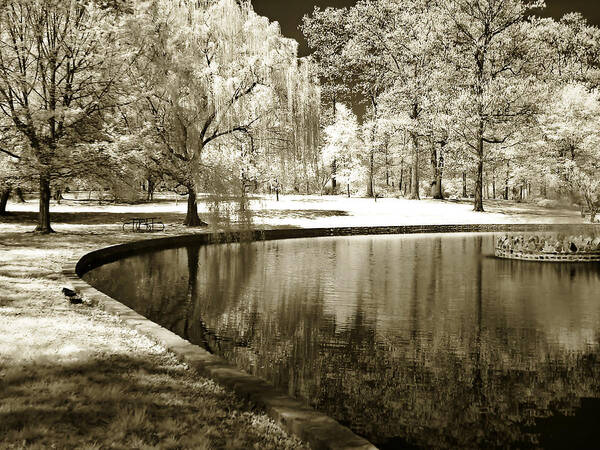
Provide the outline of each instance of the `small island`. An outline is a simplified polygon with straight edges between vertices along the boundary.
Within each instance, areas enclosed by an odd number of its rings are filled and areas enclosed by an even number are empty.
[[[561,262],[600,262],[600,236],[569,236],[560,234],[555,236],[533,235],[504,235],[496,238],[495,255],[501,258],[534,261]]]

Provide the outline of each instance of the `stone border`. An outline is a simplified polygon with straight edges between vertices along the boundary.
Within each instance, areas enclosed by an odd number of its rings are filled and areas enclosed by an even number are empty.
[[[584,252],[568,254],[569,253],[553,252],[526,252],[500,248],[495,248],[495,255],[500,258],[527,261],[552,262],[600,262],[600,252]]]
[[[178,247],[190,244],[204,244],[300,238],[338,236],[372,235],[471,232],[527,232],[572,231],[576,229],[587,230],[593,228],[600,232],[600,225],[583,224],[474,224],[460,225],[416,225],[365,227],[302,228],[291,228],[192,234],[179,235],[170,237],[142,240],[103,248],[84,255],[76,262],[76,272],[80,276],[94,268],[133,253]]]
[[[299,401],[277,390],[263,379],[247,374],[218,356],[190,343],[167,329],[153,322],[116,300],[98,291],[80,278],[91,269],[134,253],[183,246],[190,244],[205,244],[247,241],[336,236],[400,234],[477,232],[548,231],[564,229],[571,230],[579,225],[518,224],[492,225],[417,225],[377,227],[307,228],[257,230],[244,232],[225,232],[181,235],[170,237],[138,241],[106,247],[74,258],[64,265],[63,273],[74,289],[87,299],[96,302],[104,310],[118,317],[128,326],[159,343],[199,373],[231,389],[243,398],[264,409],[268,415],[288,431],[296,435],[315,449],[375,449],[375,446],[328,416],[305,406]],[[591,225],[581,225],[587,229]]]

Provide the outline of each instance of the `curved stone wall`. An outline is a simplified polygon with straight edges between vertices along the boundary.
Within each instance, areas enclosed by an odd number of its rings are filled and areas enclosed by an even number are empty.
[[[195,234],[182,235],[170,237],[144,240],[108,247],[83,255],[77,262],[76,271],[79,276],[96,267],[134,253],[166,248],[171,248],[193,244],[206,244],[249,241],[334,236],[370,235],[399,234],[442,233],[467,232],[541,232],[553,231],[572,232],[576,230],[588,230],[592,229],[600,232],[600,226],[587,224],[578,225],[558,224],[477,224],[475,225],[418,225],[371,227],[302,228],[260,230]]]

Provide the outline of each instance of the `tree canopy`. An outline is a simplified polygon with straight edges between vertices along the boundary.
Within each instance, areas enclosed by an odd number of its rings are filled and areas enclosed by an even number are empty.
[[[585,188],[596,178],[598,86],[600,78],[600,31],[575,12],[556,20],[533,16],[545,7],[542,0],[359,0],[354,7],[317,9],[303,20],[302,29],[313,52],[308,58],[297,58],[297,43],[283,36],[277,23],[255,13],[250,2],[231,0],[145,0],[109,1],[8,0],[0,3],[0,152],[3,162],[0,185],[0,214],[11,192],[18,188],[37,189],[40,199],[38,232],[50,232],[50,191],[59,192],[71,183],[136,193],[143,183],[150,199],[156,186],[188,195],[187,226],[203,225],[197,210],[198,195],[238,197],[241,211],[249,193],[265,191],[308,193],[336,190],[338,182],[346,184],[346,193],[371,196],[384,195],[431,196],[473,196],[474,209],[482,212],[484,197],[552,197],[587,203],[587,208],[598,209],[597,196]]]

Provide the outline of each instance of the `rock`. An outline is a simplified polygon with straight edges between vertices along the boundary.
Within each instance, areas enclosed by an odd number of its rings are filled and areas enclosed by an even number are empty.
[[[76,297],[77,295],[78,294],[74,291],[66,287],[63,287],[62,289],[62,293],[67,297]]]
[[[62,292],[69,300],[71,304],[81,304],[83,303],[83,299],[74,291],[68,288],[64,287],[63,286]]]

